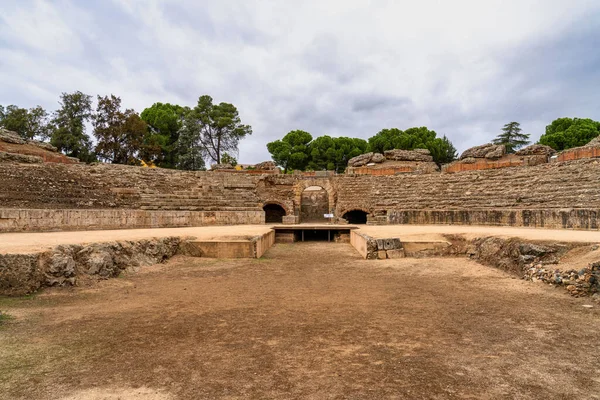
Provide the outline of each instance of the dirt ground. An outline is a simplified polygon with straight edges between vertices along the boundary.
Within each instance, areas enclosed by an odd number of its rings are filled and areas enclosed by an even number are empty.
[[[0,399],[117,400],[226,399],[600,399],[600,308],[586,299],[570,298],[564,291],[516,279],[504,273],[464,259],[412,259],[363,261],[349,244],[309,243],[277,244],[260,260],[218,260],[180,257],[118,278],[72,289],[49,289],[38,295],[16,299],[0,298],[0,309],[6,316],[0,324]]]
[[[84,244],[122,240],[137,240],[147,238],[172,236],[185,237],[194,237],[200,240],[229,239],[240,236],[258,236],[270,231],[273,225],[203,226],[195,227],[107,230],[85,231],[42,232],[0,233],[0,254],[34,252],[39,252],[49,250],[58,245],[73,244]],[[461,235],[468,239],[483,236],[510,237],[516,237],[528,240],[545,241],[600,243],[600,231],[578,231],[562,229],[543,229],[508,227],[481,226],[439,225],[390,225],[384,226],[358,225],[360,232],[376,238],[384,238],[397,237],[403,240],[445,240],[444,235]],[[306,224],[311,226],[324,224]]]

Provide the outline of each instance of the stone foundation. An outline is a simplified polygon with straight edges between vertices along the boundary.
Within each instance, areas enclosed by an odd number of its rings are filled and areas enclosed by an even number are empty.
[[[598,230],[600,223],[600,209],[564,209],[538,210],[534,209],[508,210],[390,210],[387,214],[387,224],[408,224],[425,225],[429,224],[503,226],[563,229]]]
[[[65,209],[54,210],[38,209],[0,209],[0,232],[55,231],[124,229],[150,228],[187,227],[210,225],[227,225],[264,224],[264,211],[167,211],[133,210],[120,209],[116,210],[87,210]]]
[[[0,295],[21,295],[34,292],[43,287],[56,286],[69,286],[77,284],[78,280],[87,277],[95,277],[101,279],[105,279],[118,276],[124,269],[151,265],[162,262],[176,254],[183,239],[176,237],[168,237],[133,241],[123,241],[103,243],[96,243],[88,245],[62,245],[46,252],[30,254],[0,254]]]

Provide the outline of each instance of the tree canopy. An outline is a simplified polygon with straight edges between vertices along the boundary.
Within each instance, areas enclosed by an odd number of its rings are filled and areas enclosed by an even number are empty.
[[[501,133],[493,140],[493,144],[500,145],[504,145],[506,149],[506,152],[510,154],[513,153],[520,148],[530,143],[529,138],[529,134],[523,134],[518,122],[511,122],[503,126]]]
[[[93,161],[95,157],[92,151],[92,144],[89,137],[86,132],[86,122],[91,118],[92,112],[92,97],[79,91],[72,93],[62,93],[60,102],[59,103],[61,107],[55,111],[51,122],[52,126],[51,143],[66,155],[79,158],[80,160],[88,162]]]
[[[176,167],[178,153],[176,143],[179,137],[179,132],[182,127],[185,114],[189,112],[190,108],[172,104],[171,103],[154,103],[151,107],[144,109],[140,115],[141,119],[148,124],[149,134],[146,136],[144,145],[145,151],[141,153],[141,158],[152,161],[158,166],[168,168],[172,168]]]
[[[6,107],[0,105],[0,127],[13,131],[19,134],[22,138],[31,140],[34,139],[47,139],[49,134],[48,117],[48,113],[40,105],[30,109],[21,108],[15,105],[10,105]]]
[[[594,138],[600,135],[600,122],[589,119],[571,118],[558,118],[546,127],[545,133],[540,138],[539,143],[549,146],[559,151],[584,145]]]
[[[312,141],[308,146],[309,156],[308,168],[314,170],[334,170],[341,173],[345,170],[349,159],[364,153],[367,147],[367,143],[364,139],[343,137],[333,138],[329,136],[321,136]]]
[[[425,127],[414,127],[403,131],[397,128],[383,129],[375,135],[368,139],[367,151],[377,152],[382,153],[386,150],[398,149],[407,150],[411,150],[419,148],[428,149],[432,155],[435,162],[439,164],[446,163],[453,161],[457,157],[456,149],[446,137],[438,138],[436,132]]]
[[[204,155],[207,158],[218,164],[221,163],[221,157],[224,152],[232,152],[237,153],[239,141],[248,135],[252,134],[251,126],[242,124],[237,108],[231,104],[223,102],[217,105],[213,104],[213,98],[207,95],[200,97],[196,106],[186,114],[185,122],[188,126],[188,132],[197,132],[193,139],[198,141]],[[189,127],[190,124],[196,124],[196,128]]]
[[[98,96],[98,103],[96,112],[93,116],[94,135],[98,141],[95,150],[97,157],[108,162],[122,164],[138,164],[137,157],[144,147],[144,140],[148,131],[147,125],[133,109],[127,109],[121,112],[121,98],[112,95],[103,97]]]
[[[285,174],[289,170],[304,170],[308,164],[309,159],[308,150],[308,144],[312,141],[312,136],[310,133],[300,130],[294,130],[285,135],[282,139],[267,144],[267,149],[271,154],[274,162],[283,168]]]

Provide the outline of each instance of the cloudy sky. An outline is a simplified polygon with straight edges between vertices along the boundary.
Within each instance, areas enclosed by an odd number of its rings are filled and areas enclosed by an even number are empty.
[[[535,141],[550,121],[561,116],[600,118],[600,0],[302,0],[217,0],[213,1],[151,0],[0,0],[0,104],[16,104],[25,108],[40,105],[54,111],[61,92],[82,91],[91,95],[112,93],[121,97],[125,106],[140,111],[157,101],[193,106],[200,95],[209,94],[216,100],[236,104],[244,123],[252,125],[254,134],[241,143],[239,160],[245,164],[269,159],[265,144],[296,128],[319,135],[369,137],[383,128],[425,126],[449,137],[459,150],[491,140],[506,122],[516,120]]]

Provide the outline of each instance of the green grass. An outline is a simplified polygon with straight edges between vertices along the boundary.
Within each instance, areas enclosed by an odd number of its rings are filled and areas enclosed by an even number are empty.
[[[0,311],[0,326],[13,319],[14,319],[14,317],[4,311]]]
[[[7,307],[9,307],[21,304],[25,301],[29,301],[34,300],[36,299],[37,293],[33,293],[31,294],[15,297],[10,297],[0,296],[0,308]]]

